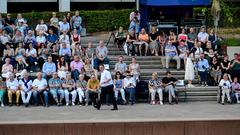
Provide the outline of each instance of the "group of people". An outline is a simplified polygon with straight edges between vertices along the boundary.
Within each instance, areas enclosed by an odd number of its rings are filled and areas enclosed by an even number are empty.
[[[9,105],[13,105],[12,95],[16,94],[16,105],[20,105],[20,94],[23,103],[28,106],[32,96],[35,105],[39,105],[39,99],[43,105],[48,106],[49,93],[51,94],[57,105],[61,106],[64,98],[65,105],[75,105],[77,96],[81,105],[90,101],[90,95],[94,97],[92,101],[94,106],[99,110],[106,96],[111,98],[114,106],[112,110],[117,110],[118,93],[121,93],[121,98],[124,104],[129,103],[133,105],[135,103],[136,87],[140,79],[140,66],[136,61],[135,55],[152,55],[161,56],[163,67],[169,70],[169,64],[171,60],[177,60],[177,70],[181,69],[181,59],[184,63],[185,73],[185,78],[188,82],[188,87],[193,87],[192,82],[195,77],[195,71],[197,70],[200,77],[200,81],[203,86],[209,85],[208,80],[210,74],[214,79],[214,85],[219,85],[222,89],[222,96],[229,95],[225,85],[229,83],[221,83],[223,78],[227,75],[229,80],[237,84],[237,79],[240,75],[240,57],[238,53],[234,55],[234,60],[229,61],[227,56],[221,56],[219,53],[219,48],[217,44],[217,37],[212,28],[207,34],[205,27],[201,27],[200,31],[197,35],[194,28],[190,28],[188,35],[185,29],[181,30],[180,34],[176,35],[172,29],[167,36],[163,31],[158,31],[156,27],[152,27],[151,31],[148,35],[144,28],[140,29],[139,23],[140,19],[140,15],[137,11],[130,13],[130,21],[129,34],[126,36],[121,26],[115,36],[115,43],[120,49],[125,41],[126,43],[123,47],[127,54],[133,56],[131,64],[128,65],[123,62],[123,56],[119,56],[119,60],[115,66],[115,77],[113,80],[110,72],[105,69],[109,68],[108,48],[104,45],[104,41],[99,41],[99,45],[94,50],[90,41],[86,48],[82,47],[81,42],[81,26],[82,20],[77,10],[73,17],[69,12],[60,22],[54,11],[48,25],[42,19],[35,29],[30,29],[25,18],[19,13],[16,19],[11,18],[11,14],[8,14],[4,20],[0,13],[0,55],[2,56],[0,86],[0,101],[2,106],[4,106],[4,96],[7,92]],[[152,74],[152,78],[148,83],[148,87],[151,97],[151,104],[156,104],[155,99],[156,92],[159,94],[159,104],[163,104],[163,93],[167,92],[169,96],[169,102],[171,105],[173,99],[177,102],[176,90],[174,87],[177,81],[175,78],[171,77],[171,73],[167,71],[167,77],[160,80],[156,72]],[[238,91],[240,86],[236,84],[228,88],[233,88],[237,97],[237,102],[239,102]],[[31,73],[35,71],[38,72],[35,80],[29,79],[28,71]],[[125,93],[129,93],[129,100],[126,99]],[[71,95],[71,102],[68,96]]]

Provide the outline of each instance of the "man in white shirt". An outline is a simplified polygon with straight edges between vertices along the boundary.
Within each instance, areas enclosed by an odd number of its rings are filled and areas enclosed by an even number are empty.
[[[106,97],[106,96],[108,93],[110,97],[113,105],[113,109],[110,109],[114,111],[114,110],[118,110],[116,101],[114,96],[114,92],[113,87],[114,89],[112,77],[110,72],[106,70],[105,69],[104,65],[102,64],[100,64],[99,69],[101,74],[100,83],[101,91],[100,100],[94,107],[98,109],[99,110],[103,101],[104,97]]]
[[[25,105],[25,107],[28,107],[29,103],[32,93],[32,79],[31,81],[28,77],[28,73],[27,72],[23,72],[23,77],[20,81],[19,79],[19,84],[21,92],[21,96],[22,100]]]
[[[42,78],[42,73],[40,72],[37,73],[37,78],[34,80],[32,85],[33,87],[33,96],[35,104],[36,105],[40,104],[39,103],[38,97],[39,99],[39,96],[42,102],[41,94],[43,94],[44,100],[43,105],[46,107],[50,106],[48,104],[48,94],[47,87],[47,83],[46,79]]]
[[[12,95],[15,94],[16,94],[16,105],[19,106],[19,101],[20,95],[19,84],[16,78],[13,77],[15,76],[11,73],[10,75],[9,73],[9,80],[6,81],[7,91],[8,92],[9,106],[12,106]]]
[[[208,40],[208,35],[209,37],[208,32],[207,34],[204,26],[202,26],[201,29],[200,33],[199,31],[197,38],[198,36],[198,41],[199,41],[203,44],[201,46],[203,49],[204,52],[206,49],[206,44]]]
[[[131,75],[130,71],[127,71],[127,75],[124,79],[124,88],[126,91],[126,92],[130,94],[129,99],[130,104],[133,105],[135,102],[135,93],[136,81],[135,80]]]

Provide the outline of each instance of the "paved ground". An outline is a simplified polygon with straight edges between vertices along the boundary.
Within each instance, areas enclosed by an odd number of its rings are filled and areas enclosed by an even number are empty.
[[[228,105],[221,105],[214,102],[189,102],[187,103],[181,103],[177,105],[169,105],[167,104],[162,106],[158,105],[141,104],[137,104],[133,106],[128,105],[124,106],[119,106],[119,111],[109,111],[113,107],[107,105],[102,106],[101,110],[96,110],[92,106],[84,107],[86,106],[65,107],[67,106],[62,107],[52,106],[48,108],[41,107],[32,107],[26,108],[22,106],[18,107],[8,107],[0,108],[0,124],[23,123],[70,123],[74,122],[78,123],[101,122],[128,122],[151,121],[177,121],[212,120],[240,120],[240,104]]]

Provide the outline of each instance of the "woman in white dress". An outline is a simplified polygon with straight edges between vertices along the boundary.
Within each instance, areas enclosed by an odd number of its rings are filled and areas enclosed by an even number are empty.
[[[139,83],[139,81],[140,77],[139,79],[140,75],[140,67],[138,63],[136,62],[136,58],[134,57],[132,57],[132,62],[129,66],[129,71],[130,69],[131,74],[137,83],[138,81]]]
[[[191,56],[190,58],[190,52],[187,57],[185,68],[185,80],[189,81],[188,82],[187,88],[188,87],[194,87],[194,85],[192,85],[192,80],[193,80],[195,76],[194,75],[194,66],[192,60]]]
[[[58,63],[58,76],[60,79],[64,79],[62,78],[66,79],[66,75],[68,71],[68,63],[64,60],[64,56],[61,56]]]

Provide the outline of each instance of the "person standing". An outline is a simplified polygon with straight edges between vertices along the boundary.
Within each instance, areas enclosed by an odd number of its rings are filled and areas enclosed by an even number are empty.
[[[190,54],[187,54],[188,56],[186,60],[185,69],[185,75],[184,79],[188,81],[188,83],[187,87],[191,88],[195,86],[193,85],[192,82],[194,79],[195,78],[194,73],[194,66],[192,61],[192,57],[191,59]]]
[[[197,63],[196,65],[198,72],[198,73],[200,76],[201,82],[203,87],[204,86],[208,86],[207,83],[207,78],[209,66],[208,60],[204,58],[204,54],[202,52],[200,55],[200,59]]]
[[[99,68],[101,75],[100,81],[101,91],[100,100],[94,107],[98,109],[99,110],[103,101],[103,99],[108,93],[110,97],[113,105],[113,109],[110,109],[114,111],[114,110],[118,110],[117,104],[114,96],[114,92],[113,88],[114,88],[112,77],[110,72],[106,70],[105,69],[104,65],[102,64],[100,64]]]

